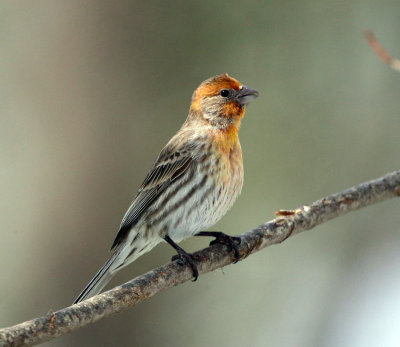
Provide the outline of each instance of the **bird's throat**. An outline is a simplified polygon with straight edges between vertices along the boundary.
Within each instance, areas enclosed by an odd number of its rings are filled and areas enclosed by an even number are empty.
[[[228,155],[237,148],[240,148],[240,144],[238,134],[239,128],[239,124],[235,124],[223,129],[217,129],[213,131],[214,142],[221,154]]]

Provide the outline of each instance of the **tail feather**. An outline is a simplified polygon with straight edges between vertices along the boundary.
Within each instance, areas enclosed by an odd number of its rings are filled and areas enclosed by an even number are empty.
[[[80,294],[74,302],[75,304],[95,295],[97,295],[105,287],[115,274],[115,271],[112,271],[110,268],[116,259],[118,253],[114,253],[111,257],[99,271]]]
[[[150,250],[162,240],[161,238],[157,239],[158,238],[151,239],[150,241],[144,238],[139,238],[135,240],[134,246],[131,244],[131,240],[122,244],[116,249],[111,257],[98,272],[81,293],[74,302],[74,304],[82,301],[99,293],[119,270],[131,263],[139,257]]]

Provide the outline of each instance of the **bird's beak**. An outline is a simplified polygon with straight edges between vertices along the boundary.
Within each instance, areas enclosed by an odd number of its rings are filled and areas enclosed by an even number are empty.
[[[238,92],[237,97],[237,98],[239,102],[242,106],[246,106],[249,102],[258,97],[259,93],[257,91],[246,86],[242,86],[242,89]]]

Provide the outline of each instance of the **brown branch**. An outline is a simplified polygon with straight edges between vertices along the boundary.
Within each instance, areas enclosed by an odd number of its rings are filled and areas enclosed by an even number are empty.
[[[189,266],[179,266],[176,262],[172,262],[151,271],[111,290],[82,302],[52,313],[8,328],[0,329],[0,346],[26,346],[40,343],[71,332],[135,305],[153,296],[159,292],[191,280],[193,274]],[[242,259],[259,250],[268,246],[279,243],[296,234],[314,227],[329,220],[347,213],[384,200],[400,196],[400,170],[372,181],[364,183],[339,193],[327,197],[293,211],[283,210],[277,212],[277,218],[242,234],[239,249]],[[195,253],[200,274],[206,273],[230,264],[234,261],[232,254],[226,246],[220,245],[214,245]]]
[[[365,34],[367,40],[369,44],[375,51],[380,58],[387,64],[392,68],[397,71],[400,71],[400,60],[391,56],[383,47],[378,40],[372,31],[366,31]]]

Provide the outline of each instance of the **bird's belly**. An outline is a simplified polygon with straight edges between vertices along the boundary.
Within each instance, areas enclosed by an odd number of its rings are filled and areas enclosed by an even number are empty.
[[[171,215],[168,227],[168,234],[174,241],[179,242],[194,235],[200,231],[204,231],[218,222],[226,213],[230,209],[240,193],[243,182],[243,174],[241,169],[231,171],[229,167],[224,174],[224,179],[215,179],[208,177],[204,184],[199,186],[198,190],[189,201],[181,207],[174,217]]]

